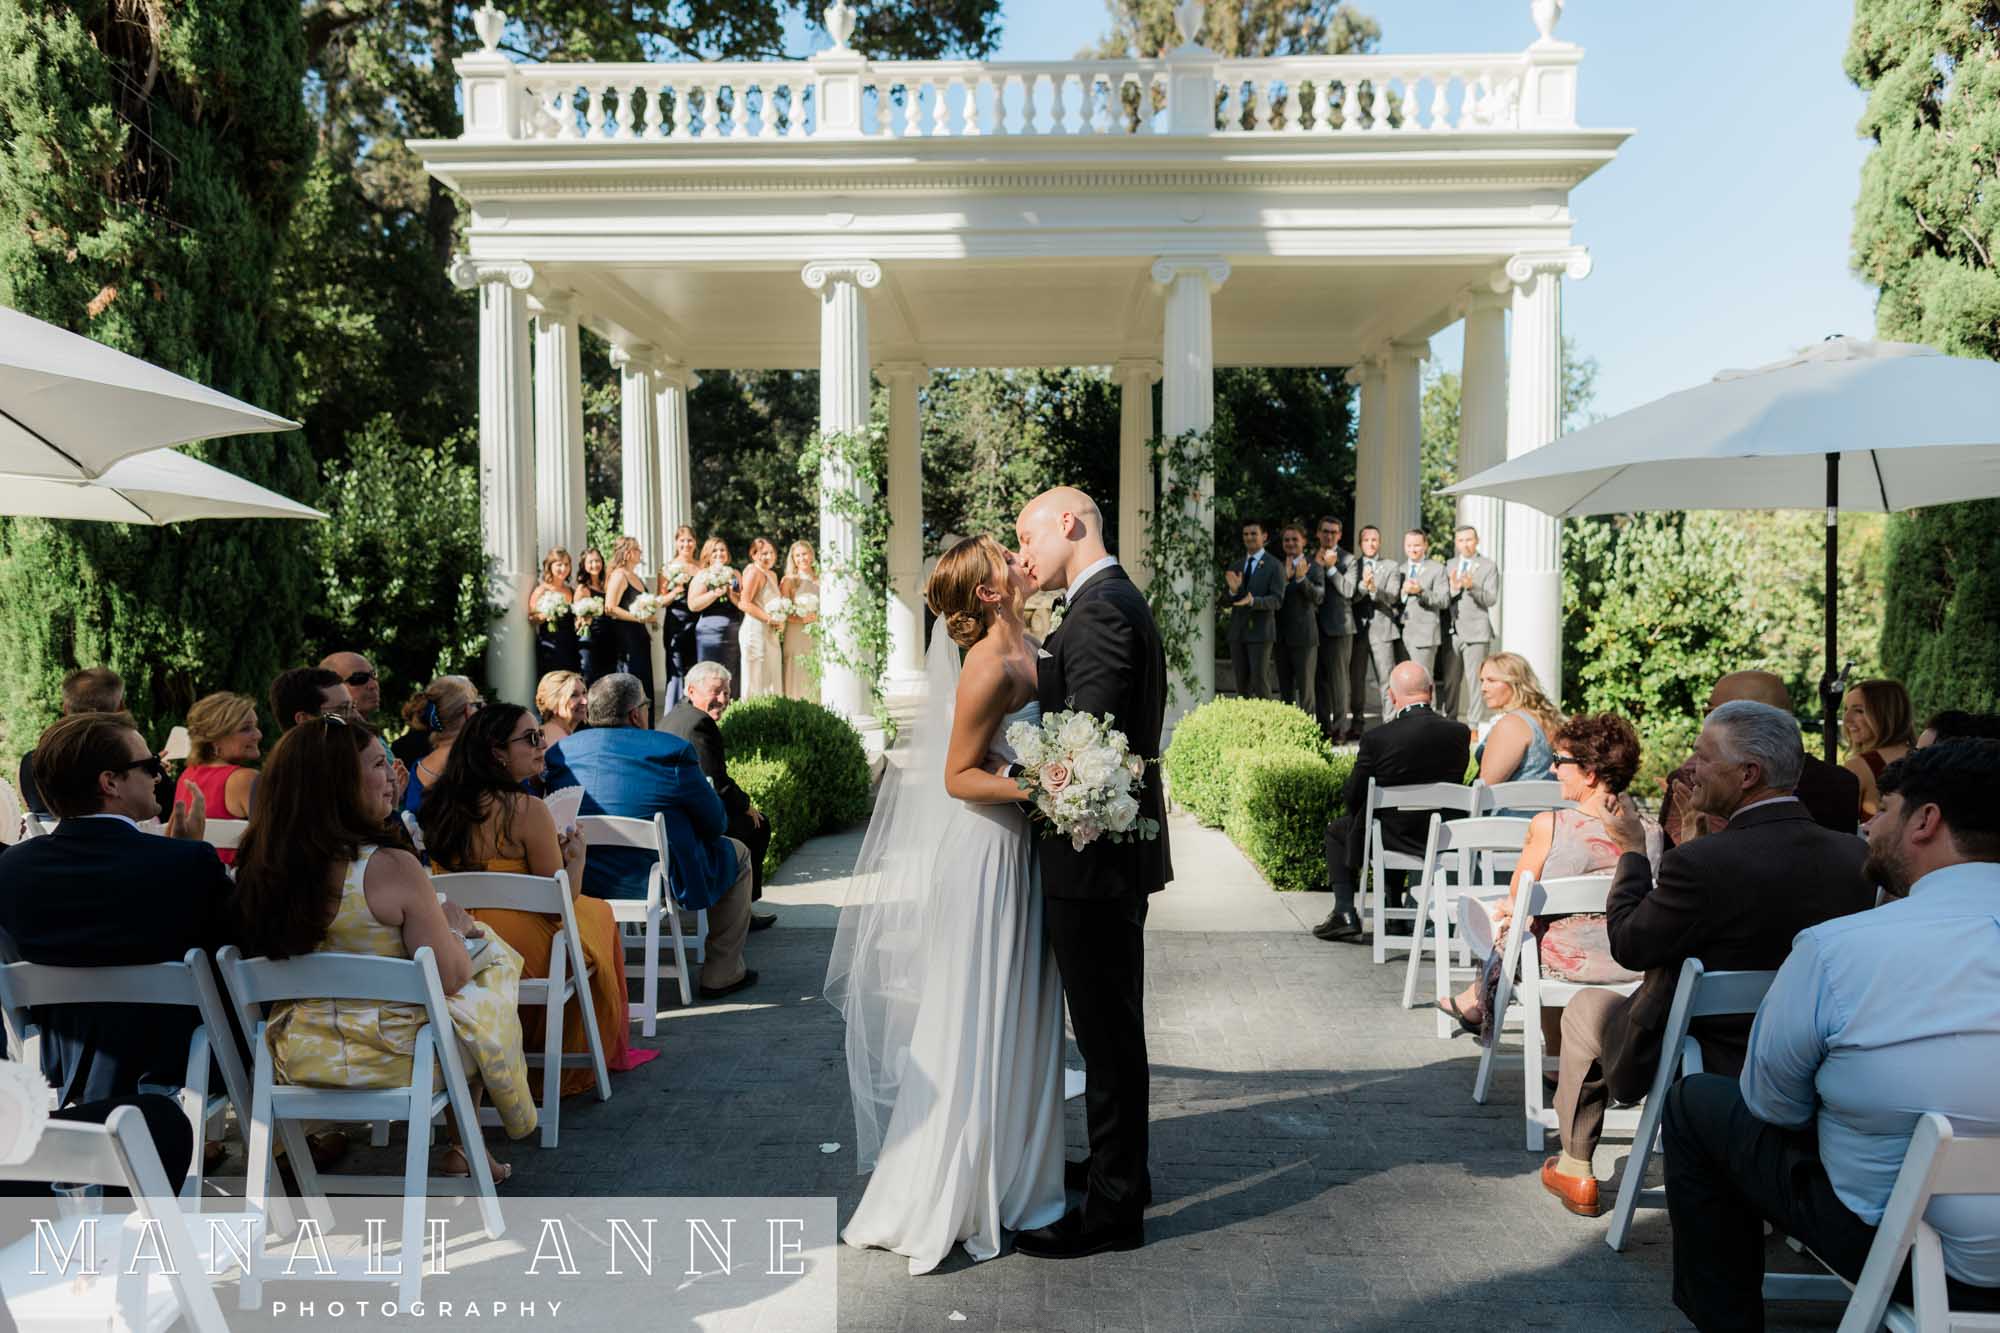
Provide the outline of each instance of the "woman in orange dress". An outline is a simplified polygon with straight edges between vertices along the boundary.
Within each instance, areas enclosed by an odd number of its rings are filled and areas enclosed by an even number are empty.
[[[484,871],[545,876],[566,870],[586,962],[592,970],[589,986],[593,1013],[609,1069],[632,1069],[658,1053],[628,1048],[628,1008],[622,943],[608,902],[582,894],[585,851],[581,834],[560,834],[546,805],[520,786],[545,768],[545,737],[533,713],[518,705],[498,703],[474,713],[456,739],[441,777],[426,793],[418,816],[435,873]],[[472,914],[524,958],[524,978],[548,977],[552,942],[561,925],[560,916],[484,908]],[[579,1006],[565,1011],[564,1052],[581,1054],[589,1049]],[[543,1010],[524,1006],[521,1014],[525,1048],[538,1049],[543,1037]],[[594,1087],[594,1076],[589,1068],[566,1069],[562,1082],[564,1096]]]

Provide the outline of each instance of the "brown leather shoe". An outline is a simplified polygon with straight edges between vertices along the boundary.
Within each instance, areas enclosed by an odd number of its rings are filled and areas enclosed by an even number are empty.
[[[1595,1177],[1581,1178],[1566,1175],[1557,1170],[1558,1158],[1551,1157],[1545,1160],[1541,1170],[1541,1183],[1546,1190],[1557,1197],[1567,1211],[1583,1217],[1599,1216],[1599,1183]]]

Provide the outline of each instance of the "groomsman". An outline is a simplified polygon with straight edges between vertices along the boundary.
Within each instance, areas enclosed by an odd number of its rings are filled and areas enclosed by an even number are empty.
[[[1355,561],[1356,582],[1351,604],[1356,628],[1350,661],[1350,690],[1355,732],[1363,730],[1366,710],[1370,704],[1382,710],[1385,687],[1395,662],[1395,644],[1399,632],[1393,616],[1394,592],[1400,586],[1396,563],[1381,556],[1381,535],[1379,529],[1369,524],[1358,532],[1359,555]]]
[[[1340,545],[1344,527],[1339,519],[1328,516],[1320,518],[1317,530],[1318,549],[1313,557],[1325,584],[1325,594],[1316,616],[1319,635],[1315,697],[1317,722],[1328,737],[1337,741],[1349,734],[1350,698],[1350,658],[1356,631],[1352,602],[1359,576],[1355,561]],[[1359,735],[1360,721],[1356,718],[1352,733]]]
[[[1442,615],[1451,603],[1445,568],[1428,558],[1428,540],[1420,530],[1412,529],[1404,537],[1404,551],[1407,559],[1393,594],[1395,603],[1399,609],[1400,637],[1405,657],[1423,666],[1427,673],[1434,673],[1443,627]]]
[[[1243,523],[1242,534],[1246,555],[1242,562],[1225,571],[1230,609],[1229,644],[1238,695],[1247,698],[1271,697],[1270,677],[1272,650],[1276,635],[1276,613],[1283,601],[1284,579],[1277,560],[1265,550],[1266,533],[1260,521],[1252,520]]]
[[[1291,523],[1281,529],[1282,571],[1285,580],[1282,604],[1278,613],[1277,675],[1280,698],[1311,715],[1316,715],[1316,683],[1319,637],[1318,614],[1326,598],[1325,573],[1316,560],[1306,554],[1306,536],[1303,526]]]
[[[1450,659],[1446,663],[1448,713],[1475,727],[1486,720],[1487,712],[1478,683],[1480,670],[1490,650],[1493,633],[1491,610],[1497,604],[1499,593],[1497,563],[1479,554],[1479,534],[1471,525],[1458,526],[1454,534],[1455,555],[1446,570],[1451,599],[1448,617]]]

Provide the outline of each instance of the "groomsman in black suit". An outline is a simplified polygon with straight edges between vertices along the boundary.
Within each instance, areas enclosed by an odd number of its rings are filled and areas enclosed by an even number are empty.
[[[1339,519],[1327,516],[1320,518],[1317,531],[1318,549],[1313,558],[1321,570],[1326,590],[1317,615],[1319,634],[1316,695],[1316,716],[1323,733],[1337,742],[1348,734],[1351,708],[1350,685],[1350,658],[1356,631],[1352,603],[1358,576],[1354,560],[1340,544],[1344,526]],[[1359,718],[1355,719],[1354,734],[1359,735]]]
[[[1271,658],[1276,635],[1276,614],[1284,599],[1284,578],[1277,559],[1265,550],[1266,532],[1259,520],[1248,520],[1241,529],[1246,556],[1224,572],[1229,591],[1225,601],[1231,610],[1229,637],[1232,664],[1238,695],[1247,698],[1271,697]]]
[[[1306,538],[1303,526],[1288,523],[1281,531],[1283,599],[1278,615],[1277,658],[1279,697],[1310,715],[1316,714],[1315,684],[1319,638],[1318,613],[1326,598],[1324,569],[1305,552]]]

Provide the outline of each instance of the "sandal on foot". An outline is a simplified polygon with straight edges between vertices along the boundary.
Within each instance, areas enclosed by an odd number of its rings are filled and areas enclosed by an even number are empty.
[[[445,1149],[441,1155],[438,1174],[445,1177],[458,1178],[469,1178],[472,1174],[469,1159],[461,1147],[454,1145]],[[494,1159],[488,1154],[488,1162],[493,1181],[496,1186],[510,1178],[512,1171],[511,1164]]]
[[[1481,1031],[1483,1013],[1477,1017],[1469,1016],[1458,1008],[1455,997],[1434,1003],[1437,1009],[1455,1019],[1463,1030],[1475,1036]]]

